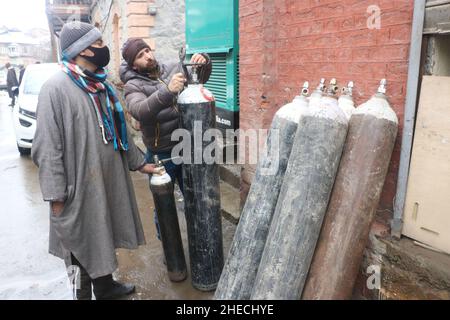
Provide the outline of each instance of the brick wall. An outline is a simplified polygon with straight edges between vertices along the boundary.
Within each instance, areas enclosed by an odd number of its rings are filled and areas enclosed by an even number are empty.
[[[342,86],[350,80],[355,81],[354,99],[358,105],[369,99],[376,91],[380,78],[388,78],[388,97],[399,118],[402,127],[403,120],[413,8],[413,0],[372,0],[368,1],[360,0],[240,0],[240,12],[241,100],[240,125],[242,129],[255,128],[268,128],[276,111],[298,93],[304,81],[310,81],[312,86],[316,86],[321,77],[329,78],[336,77]],[[400,145],[402,129],[401,127],[380,203],[380,208],[388,211],[392,209],[395,192],[400,153]],[[255,170],[254,166],[245,165],[242,177],[241,199],[245,198]],[[368,21],[373,22],[367,8],[374,5],[381,9],[381,29],[368,29]]]

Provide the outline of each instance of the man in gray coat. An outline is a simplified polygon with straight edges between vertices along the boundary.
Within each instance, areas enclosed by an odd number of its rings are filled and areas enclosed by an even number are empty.
[[[134,286],[113,281],[112,273],[118,268],[115,248],[134,249],[145,243],[144,235],[129,170],[138,170],[143,173],[149,174],[154,172],[154,165],[148,164],[128,133],[122,108],[112,88],[106,80],[104,68],[109,62],[109,49],[103,44],[100,31],[92,25],[80,22],[72,22],[65,25],[60,34],[60,45],[63,57],[62,70],[45,83],[40,92],[37,110],[37,127],[32,149],[32,157],[39,170],[39,177],[43,199],[50,203],[50,222],[49,249],[50,253],[64,259],[67,266],[77,266],[81,276],[77,293],[77,299],[91,299],[92,288],[97,299],[114,299],[131,293],[135,290]]]
[[[153,162],[153,156],[157,155],[160,160],[170,159],[172,149],[179,141],[171,141],[171,134],[180,127],[180,113],[176,104],[178,94],[184,89],[186,80],[182,72],[182,67],[179,62],[175,63],[164,64],[157,61],[150,46],[141,38],[131,38],[123,45],[122,54],[125,62],[120,66],[120,78],[125,85],[124,92],[127,106],[131,115],[139,122],[142,133],[143,141],[147,149],[146,157],[148,162]],[[207,83],[212,70],[212,64],[208,54],[193,54],[190,63],[205,64],[198,69],[200,83]],[[171,161],[166,161],[164,165],[173,182],[177,182],[183,192],[182,172],[181,165],[176,165]],[[157,230],[157,235],[160,240],[159,226],[155,213],[154,218]]]

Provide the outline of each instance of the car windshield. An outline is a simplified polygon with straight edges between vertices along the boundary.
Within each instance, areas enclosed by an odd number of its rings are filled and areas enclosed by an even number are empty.
[[[34,95],[38,95],[42,86],[55,72],[55,68],[48,68],[50,69],[42,68],[31,70],[29,71],[33,71],[27,74],[24,80],[25,80],[23,91],[24,94]]]

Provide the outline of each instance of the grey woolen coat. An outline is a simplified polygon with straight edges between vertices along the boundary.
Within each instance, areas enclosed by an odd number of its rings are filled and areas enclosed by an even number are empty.
[[[62,70],[45,83],[40,92],[37,110],[37,128],[32,148],[32,159],[39,168],[39,179],[44,201],[64,200],[65,206],[59,217],[50,212],[49,252],[61,258],[70,266],[70,252],[74,255],[92,278],[96,278],[113,273],[117,268],[115,248],[133,249],[145,243],[144,235],[129,170],[136,170],[144,164],[144,158],[133,142],[132,136],[128,134],[129,151],[115,151],[112,143],[104,145],[93,105],[88,95],[71,80]]]

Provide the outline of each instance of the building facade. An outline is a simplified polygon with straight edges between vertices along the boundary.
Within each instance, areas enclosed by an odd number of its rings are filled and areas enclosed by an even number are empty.
[[[92,23],[98,27],[102,32],[104,36],[104,40],[111,49],[112,55],[112,62],[109,67],[112,76],[116,83],[120,83],[118,71],[122,60],[121,53],[121,48],[128,38],[135,37],[143,38],[155,52],[157,59],[164,61],[173,61],[178,58],[178,51],[184,44],[184,0],[178,0],[173,1],[163,0],[156,0],[152,1],[144,0],[123,0],[119,1],[103,0],[92,1],[91,11]]]
[[[163,61],[173,61],[177,59],[179,50],[184,44],[184,25],[185,21],[184,6],[184,0],[61,0],[47,1],[47,14],[53,35],[54,58],[59,60],[58,36],[63,24],[68,21],[77,20],[91,23],[100,29],[103,35],[103,39],[111,50],[111,62],[109,68],[111,79],[115,84],[120,85],[118,70],[122,61],[121,48],[129,37],[142,37],[156,52],[156,57]]]
[[[49,34],[43,30],[30,30],[30,32],[23,32],[19,30],[4,28],[0,33],[0,66],[3,67],[6,62],[10,62],[13,66],[26,65],[34,63],[38,61],[43,62],[47,62],[50,58],[49,42],[50,40]]]

